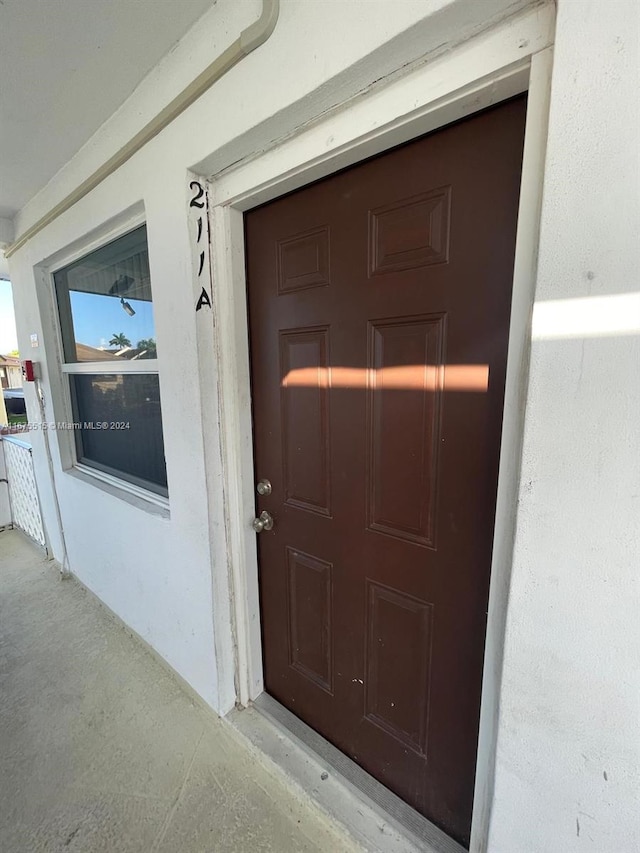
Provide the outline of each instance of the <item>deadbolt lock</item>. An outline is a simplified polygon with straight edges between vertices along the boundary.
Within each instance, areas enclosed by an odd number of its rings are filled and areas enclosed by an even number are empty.
[[[269,480],[263,479],[257,484],[256,489],[258,495],[263,496],[269,496],[272,492],[272,488],[271,484]]]

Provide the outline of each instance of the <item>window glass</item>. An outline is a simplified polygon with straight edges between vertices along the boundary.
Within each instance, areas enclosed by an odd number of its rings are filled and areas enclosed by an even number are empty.
[[[58,306],[66,374],[72,403],[77,461],[160,495],[167,496],[167,484],[147,242],[146,227],[142,226],[54,273],[54,284]]]
[[[120,360],[135,360],[156,358],[155,335],[147,245],[146,226],[141,227],[95,251],[54,274],[54,279],[62,328],[65,362]]]
[[[161,417],[158,375],[154,374],[103,374],[93,375],[75,374],[70,377],[75,421],[78,427],[75,431],[79,461],[113,474],[150,490],[167,495],[167,483]]]

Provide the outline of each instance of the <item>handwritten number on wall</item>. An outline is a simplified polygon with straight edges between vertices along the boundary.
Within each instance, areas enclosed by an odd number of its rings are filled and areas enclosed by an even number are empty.
[[[204,189],[200,183],[196,181],[192,181],[189,186],[195,193],[194,197],[191,200],[189,206],[198,208],[202,209],[205,205],[204,201],[200,201],[204,194]]]
[[[204,189],[198,181],[192,181],[188,186],[194,193],[189,203],[190,207],[201,209],[205,208],[205,202],[200,200],[204,197]],[[196,304],[196,312],[201,310],[203,306],[212,307],[210,297],[204,285]],[[197,229],[196,244],[200,244],[203,233],[203,217],[199,216],[197,222]],[[205,263],[205,252],[204,249],[200,251],[199,259],[198,279],[202,274]]]

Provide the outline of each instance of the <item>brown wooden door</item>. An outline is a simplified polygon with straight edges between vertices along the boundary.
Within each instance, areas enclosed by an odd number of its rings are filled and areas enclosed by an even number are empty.
[[[273,530],[259,535],[259,563],[266,690],[389,788],[463,844],[469,841],[476,753],[525,111],[522,97],[346,170],[246,214],[246,226],[256,477],[272,482],[273,494],[257,499],[257,511],[268,510],[276,520]]]

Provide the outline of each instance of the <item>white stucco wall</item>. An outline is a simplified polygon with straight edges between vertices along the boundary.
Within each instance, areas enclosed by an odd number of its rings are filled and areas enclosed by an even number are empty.
[[[52,324],[34,268],[133,207],[144,205],[148,231],[170,498],[169,519],[136,507],[64,472],[55,439],[52,443],[57,487],[71,569],[158,652],[214,707],[226,711],[233,703],[233,660],[216,664],[216,639],[229,631],[224,502],[217,416],[217,372],[211,314],[193,311],[200,286],[195,279],[187,214],[189,168],[213,171],[292,131],[420,56],[463,40],[524,3],[496,0],[394,0],[359,0],[347,3],[285,0],[275,34],[123,167],[11,257],[20,347],[27,352],[32,331],[51,341]],[[492,853],[550,853],[578,850],[600,853],[632,853],[635,824],[631,801],[636,792],[638,696],[637,602],[632,604],[636,570],[629,553],[635,518],[630,508],[637,461],[631,441],[633,406],[630,395],[637,368],[637,335],[538,339],[533,344],[521,492],[501,699],[496,784],[489,849]],[[635,0],[610,0],[605,14],[597,0],[560,0],[537,294],[538,302],[638,291],[637,212],[630,200],[639,138],[622,129],[638,99],[630,70],[633,48]],[[121,146],[259,14],[259,0],[220,0],[101,130],[18,216],[16,232],[21,233]],[[41,433],[32,434],[45,520],[56,556],[63,557]],[[61,385],[54,347],[31,353],[42,362],[46,405],[59,396]],[[30,416],[39,419],[33,388],[26,388]],[[213,603],[224,603],[214,625]]]
[[[506,639],[494,806],[489,848],[492,853],[632,853],[640,849],[640,737],[639,464],[640,269],[638,63],[638,7],[635,0],[614,0],[604,5],[593,0],[559,0],[558,15],[531,364],[520,497]]]

